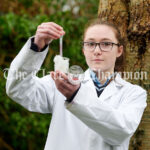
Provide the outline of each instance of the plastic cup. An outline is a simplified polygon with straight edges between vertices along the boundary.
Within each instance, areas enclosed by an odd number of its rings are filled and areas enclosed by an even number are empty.
[[[61,55],[56,55],[54,58],[54,69],[55,71],[58,70],[62,72],[67,74],[69,69],[69,58],[60,56]]]

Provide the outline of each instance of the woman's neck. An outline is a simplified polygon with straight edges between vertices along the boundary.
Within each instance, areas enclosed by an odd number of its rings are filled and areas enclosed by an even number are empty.
[[[101,84],[104,84],[110,76],[114,74],[114,71],[108,72],[96,71],[98,72],[95,72],[97,77]]]

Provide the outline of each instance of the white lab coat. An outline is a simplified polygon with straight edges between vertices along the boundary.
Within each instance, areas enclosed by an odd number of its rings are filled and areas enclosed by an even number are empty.
[[[129,142],[131,137],[137,128],[140,122],[143,113],[146,106],[146,97],[147,99],[146,91],[139,86],[131,84],[120,77],[119,74],[116,76],[115,80],[111,81],[109,85],[105,89],[102,93],[100,97],[97,97],[96,89],[89,74],[89,69],[85,73],[85,77],[78,92],[74,98],[72,103],[67,103],[65,97],[58,91],[52,78],[48,75],[41,78],[32,75],[32,71],[39,70],[47,54],[48,48],[42,52],[35,52],[30,49],[31,40],[29,39],[25,45],[17,56],[13,61],[11,65],[7,80],[6,89],[8,96],[21,105],[30,111],[44,113],[52,113],[52,118],[51,122],[45,147],[45,150],[128,150]],[[24,79],[22,80],[20,79],[21,75],[24,71]],[[17,73],[18,70],[21,73]]]

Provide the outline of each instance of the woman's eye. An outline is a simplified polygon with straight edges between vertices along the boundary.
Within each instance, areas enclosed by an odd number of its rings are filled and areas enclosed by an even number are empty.
[[[102,45],[105,46],[110,46],[112,44],[109,42],[103,42]]]
[[[93,42],[87,44],[90,46],[95,46],[95,43],[91,43]]]

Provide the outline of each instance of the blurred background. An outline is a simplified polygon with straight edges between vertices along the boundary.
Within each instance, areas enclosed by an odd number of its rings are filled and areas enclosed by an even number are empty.
[[[84,27],[88,20],[97,17],[101,18],[103,20],[108,20],[113,22],[119,26],[122,34],[127,40],[127,55],[126,59],[127,63],[126,67],[126,71],[141,72],[147,72],[147,79],[130,80],[130,82],[140,85],[148,91],[148,106],[144,114],[141,124],[133,137],[130,144],[130,150],[150,150],[150,108],[149,104],[150,96],[150,25],[150,0],[137,0],[133,1],[127,0],[56,0],[0,0],[0,150],[39,150],[44,149],[46,139],[51,118],[51,114],[41,114],[28,112],[28,111],[8,98],[5,91],[5,87],[7,74],[7,68],[9,68],[11,62],[18,53],[29,37],[34,36],[37,26],[41,23],[51,21],[63,26],[66,33],[63,43],[63,55],[70,58],[70,66],[75,64],[81,66],[84,70],[87,68],[81,49],[81,44]],[[53,57],[59,53],[59,40],[54,40],[50,46],[50,51],[47,56],[42,67],[46,73],[51,70],[53,70]],[[43,72],[39,72],[38,76],[41,77]]]
[[[77,64],[81,66],[85,69],[86,67],[85,63],[84,58],[81,51],[81,42],[82,38],[83,28],[88,19],[92,17],[97,16],[99,0],[95,0],[95,3],[91,0],[74,1],[56,0],[0,0],[0,150],[40,150],[44,149],[44,146],[46,139],[51,118],[51,114],[43,114],[33,113],[29,112],[19,105],[17,104],[7,97],[5,90],[5,86],[6,80],[4,77],[4,69],[9,68],[10,64],[13,59],[18,53],[29,37],[34,35],[37,27],[40,23],[45,22],[51,21],[55,22],[63,27],[66,33],[64,37],[63,50],[64,54],[63,55],[70,58],[70,64]],[[50,53],[48,53],[47,57],[42,67],[47,72],[53,69],[53,57],[59,53],[59,40],[54,40],[50,46]],[[42,76],[42,72],[37,75]],[[7,77],[7,70],[6,72],[5,72]]]

